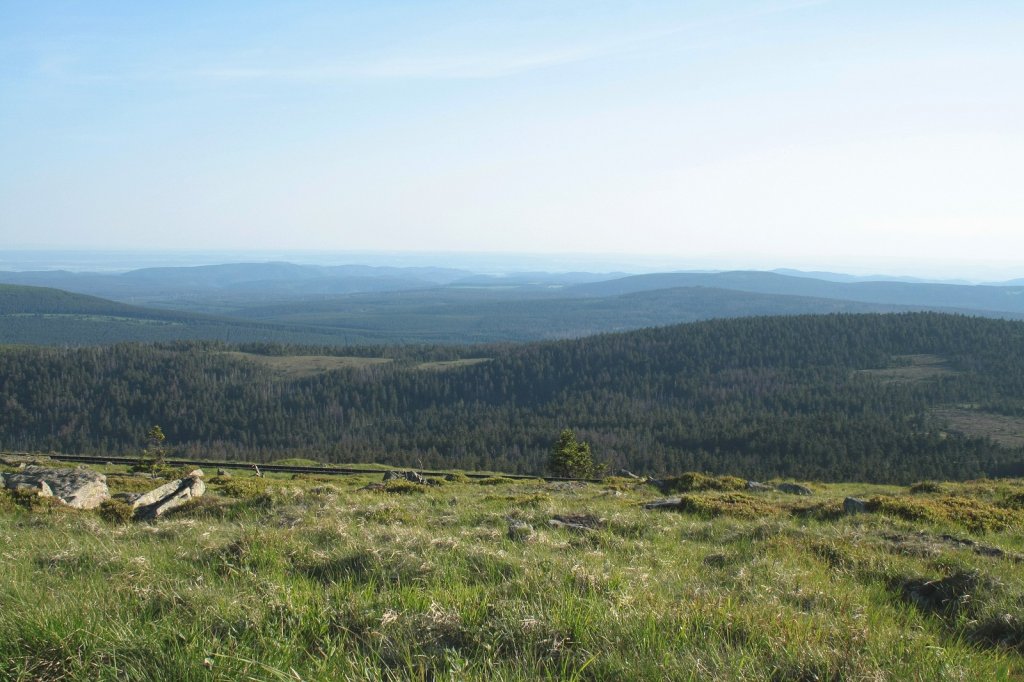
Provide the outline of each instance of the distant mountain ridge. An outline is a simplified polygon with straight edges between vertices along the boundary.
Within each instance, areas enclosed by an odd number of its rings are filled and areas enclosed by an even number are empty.
[[[146,268],[117,274],[58,271],[0,272],[0,282],[54,288],[106,298],[122,302],[208,312],[223,313],[276,301],[307,301],[353,294],[456,288],[505,289],[554,293],[561,297],[593,297],[688,287],[707,287],[754,293],[852,301],[862,303],[1024,314],[1024,279],[1003,284],[975,285],[881,276],[860,277],[836,273],[783,270],[773,271],[677,272],[631,275],[620,273],[588,273],[514,272],[503,275],[483,274],[453,268],[349,265],[327,266],[269,262],[177,267]]]
[[[784,268],[778,268],[770,271],[774,273],[789,276],[823,280],[828,281],[852,283],[857,282],[885,281],[896,282],[968,285],[973,285],[971,281],[960,279],[938,279],[907,276],[898,276],[877,274],[864,276],[824,271],[807,271]],[[1011,285],[1009,281],[1000,284]]]
[[[146,268],[118,274],[59,271],[0,272],[0,282],[36,286],[47,286],[116,300],[143,303],[201,295],[225,294],[234,295],[263,295],[270,293],[285,297],[433,287],[447,284],[474,274],[467,271],[439,268],[401,268],[354,265],[329,266],[301,265],[283,262],[243,263],[186,267],[168,267]]]
[[[929,310],[990,316],[1024,317],[1016,314],[922,306],[868,303],[835,299],[759,293],[700,286],[634,291],[622,294],[573,296],[571,287],[452,287],[331,296],[251,305],[221,315],[199,314],[170,309],[141,307],[48,288],[0,285],[0,343],[64,344],[81,345],[127,341],[212,340],[340,345],[445,343],[450,344],[517,342],[570,338],[716,318],[837,313],[875,313]]]
[[[598,283],[574,286],[572,292],[580,296],[620,294],[676,287],[703,286],[765,294],[792,295],[880,304],[918,306],[1019,314],[1024,312],[1024,286],[961,285],[883,281],[849,282],[837,282],[758,271],[736,271],[719,273],[664,273],[634,276]]]

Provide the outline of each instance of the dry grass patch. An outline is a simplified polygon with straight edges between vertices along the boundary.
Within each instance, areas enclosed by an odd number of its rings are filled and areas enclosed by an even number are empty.
[[[1002,445],[1015,448],[1024,446],[1024,417],[1018,417],[958,407],[932,409],[930,413],[934,416],[949,423],[951,429],[973,437],[988,437]]]
[[[392,363],[391,358],[378,358],[351,356],[331,356],[315,355],[293,356],[275,356],[229,351],[222,354],[232,358],[256,363],[266,367],[273,371],[279,378],[288,380],[308,377],[327,372],[339,370],[370,367]]]

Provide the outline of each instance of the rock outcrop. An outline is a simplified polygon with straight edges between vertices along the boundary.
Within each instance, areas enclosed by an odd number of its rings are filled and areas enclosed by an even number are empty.
[[[4,474],[0,473],[0,485],[15,491],[23,491],[34,492],[40,497],[53,497],[53,493],[48,484],[43,480],[36,482],[22,482],[12,483],[9,487],[3,478]]]
[[[812,495],[812,491],[808,487],[793,483],[780,483],[775,486],[776,490],[786,493],[804,496]]]
[[[136,518],[157,518],[169,510],[180,506],[192,499],[200,497],[205,493],[206,487],[202,479],[204,473],[200,470],[195,470],[186,477],[169,482],[136,498],[132,503]]]
[[[104,501],[110,498],[105,475],[83,467],[73,468],[52,468],[30,465],[15,473],[6,474],[3,478],[5,487],[11,489],[36,489],[44,496],[51,496],[71,507],[78,509],[95,509]],[[50,491],[50,495],[46,495],[46,490]]]

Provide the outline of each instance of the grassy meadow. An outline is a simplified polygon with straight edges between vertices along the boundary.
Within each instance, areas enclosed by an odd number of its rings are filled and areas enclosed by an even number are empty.
[[[7,680],[955,680],[1024,679],[1024,481],[1008,480],[921,484],[911,487],[811,484],[812,496],[738,490],[735,479],[688,476],[668,482],[682,500],[681,511],[647,510],[642,504],[664,496],[651,486],[616,477],[598,485],[453,477],[437,487],[398,482],[360,491],[381,477],[272,476],[260,479],[244,474],[208,479],[208,494],[154,522],[126,522],[116,503],[88,513],[0,490],[0,678]],[[107,467],[112,492],[152,488],[156,482]],[[867,500],[870,513],[845,515],[841,503],[848,494]],[[552,527],[556,516],[571,527]]]

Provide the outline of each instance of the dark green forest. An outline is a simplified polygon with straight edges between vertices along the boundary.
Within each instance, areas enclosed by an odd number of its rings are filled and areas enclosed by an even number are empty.
[[[173,453],[261,461],[299,454],[333,462],[379,461],[400,465],[541,473],[553,440],[567,426],[591,444],[595,460],[649,474],[702,470],[758,478],[782,476],[827,480],[892,481],[975,477],[1018,466],[1023,453],[984,438],[962,435],[931,413],[934,407],[959,406],[995,414],[1020,415],[1024,406],[1024,323],[933,313],[742,318],[702,322],[566,341],[482,347],[319,348],[191,342],[76,348],[9,347],[0,352],[0,449],[120,454],[140,452],[147,428],[160,423]],[[386,356],[392,361],[285,380],[265,365],[224,351],[277,355]],[[941,360],[943,371],[906,376],[861,371],[903,367],[922,354]],[[488,362],[440,369],[423,367],[425,361],[487,356]]]

